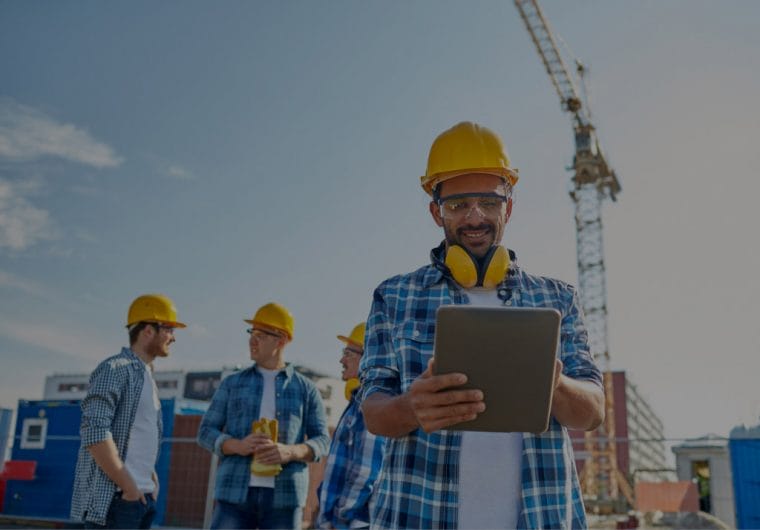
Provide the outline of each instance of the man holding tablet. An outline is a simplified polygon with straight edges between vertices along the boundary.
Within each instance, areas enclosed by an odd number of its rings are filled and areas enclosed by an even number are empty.
[[[372,528],[583,528],[587,526],[568,428],[592,430],[602,422],[604,411],[602,376],[590,353],[576,289],[556,279],[530,275],[516,265],[514,252],[499,246],[513,207],[512,190],[518,179],[498,136],[487,128],[464,121],[439,135],[430,149],[426,174],[421,179],[423,188],[432,198],[429,208],[434,221],[444,230],[445,241],[430,252],[431,263],[413,272],[387,279],[375,290],[367,327],[366,349],[360,367],[362,408],[369,431],[388,438],[383,468],[376,487],[370,518]],[[461,389],[467,377],[460,373],[435,375],[432,360],[437,308],[453,304],[507,307],[547,307],[560,311],[560,339],[549,426],[545,433],[464,432],[446,429],[475,418],[486,409],[481,389]]]

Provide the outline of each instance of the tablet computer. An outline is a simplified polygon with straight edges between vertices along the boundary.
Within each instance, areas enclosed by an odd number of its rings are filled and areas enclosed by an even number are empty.
[[[463,422],[447,428],[451,430],[498,432],[544,432],[548,427],[553,390],[554,368],[559,344],[560,312],[551,308],[527,308],[481,307],[465,305],[441,306],[437,311],[434,345],[434,373],[439,374],[458,372],[468,375],[468,381],[463,387],[483,390],[486,410],[471,421]]]

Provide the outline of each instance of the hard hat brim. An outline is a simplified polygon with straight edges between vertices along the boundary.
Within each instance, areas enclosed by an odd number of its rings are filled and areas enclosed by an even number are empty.
[[[157,323],[174,328],[182,329],[187,327],[187,325],[181,322],[173,321],[148,320],[147,320],[135,321],[137,322],[128,323],[126,327],[129,328],[141,322],[148,322]]]
[[[341,341],[348,344],[354,345],[358,347],[363,349],[363,344],[359,344],[359,343],[353,340],[348,337],[341,335],[337,335],[337,338]]]
[[[292,340],[292,337],[288,331],[284,329],[254,320],[250,320],[244,319],[243,321],[247,323],[252,325],[256,325],[266,329],[282,333],[289,339],[287,340]]]
[[[429,195],[433,196],[433,189],[438,185],[446,181],[459,176],[470,174],[483,174],[494,175],[502,178],[512,186],[516,184],[519,179],[518,170],[515,168],[469,168],[435,174],[430,176],[424,175],[420,177],[422,187]]]

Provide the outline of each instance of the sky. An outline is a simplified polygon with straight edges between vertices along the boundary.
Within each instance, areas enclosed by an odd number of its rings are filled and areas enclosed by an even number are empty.
[[[513,2],[490,0],[204,2],[0,1],[0,407],[15,408],[18,399],[41,399],[45,376],[55,373],[86,373],[126,344],[125,318],[130,301],[144,292],[169,294],[189,328],[178,332],[171,358],[157,361],[157,369],[212,369],[249,363],[244,320],[269,300],[284,304],[296,317],[295,339],[285,352],[289,360],[337,377],[341,344],[336,338],[367,317],[373,289],[386,277],[420,268],[443,236],[430,217],[419,181],[434,136],[461,120],[476,121],[499,132],[521,176],[504,242],[525,270],[577,283],[573,206],[569,194],[573,150],[572,129]],[[760,2],[686,0],[556,2],[541,2],[550,24],[587,67],[591,113],[609,162],[623,185],[617,201],[603,206],[611,365],[626,373],[664,422],[666,437],[677,439],[713,433],[724,436],[741,423],[756,424],[760,415],[759,224],[760,54]]]

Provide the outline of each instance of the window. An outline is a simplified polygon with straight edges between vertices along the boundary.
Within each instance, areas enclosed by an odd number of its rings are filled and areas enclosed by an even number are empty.
[[[48,420],[45,418],[28,418],[23,420],[22,429],[21,443],[20,445],[21,449],[44,449],[45,445]]]
[[[58,391],[61,392],[77,393],[86,391],[88,387],[88,383],[60,383],[58,386]]]
[[[213,396],[221,381],[221,372],[196,372],[187,374],[184,392],[184,397],[188,399],[193,399],[209,401]]]

